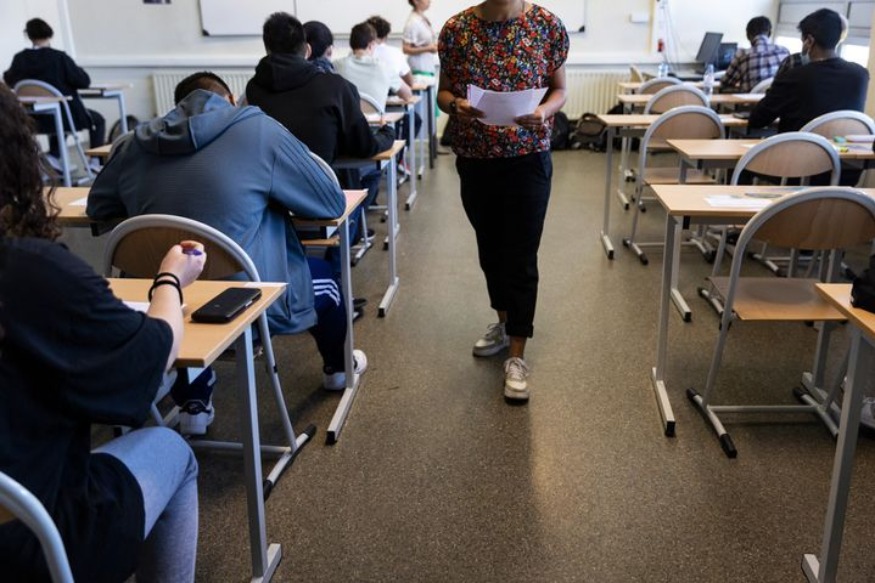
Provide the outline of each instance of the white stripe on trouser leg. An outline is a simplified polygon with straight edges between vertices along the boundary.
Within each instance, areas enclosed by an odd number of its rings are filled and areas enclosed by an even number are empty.
[[[337,284],[333,279],[313,279],[314,295],[327,295],[331,297],[338,306],[341,303],[340,294]]]

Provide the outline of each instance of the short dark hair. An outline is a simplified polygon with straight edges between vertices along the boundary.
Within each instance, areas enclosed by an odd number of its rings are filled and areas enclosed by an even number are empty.
[[[770,36],[772,31],[772,25],[770,20],[764,16],[758,16],[753,18],[747,23],[746,32],[748,38],[752,39],[757,36],[763,35]]]
[[[376,32],[377,38],[382,39],[387,38],[391,31],[391,25],[389,21],[378,15],[374,15],[366,21],[373,26]]]
[[[265,22],[263,28],[263,41],[267,51],[273,53],[289,53],[303,56],[306,51],[306,38],[302,23],[291,15],[284,12],[278,12],[270,15]]]
[[[177,105],[192,92],[198,89],[201,89],[215,93],[226,98],[234,95],[225,81],[217,75],[208,71],[203,71],[192,74],[181,81],[176,87],[174,93],[174,100]]]
[[[330,30],[324,23],[317,21],[309,21],[303,25],[306,41],[311,47],[310,61],[323,56],[324,56],[328,49],[334,42],[333,35]]]
[[[35,18],[27,21],[25,28],[25,32],[31,41],[49,39],[53,37],[53,30],[49,24],[40,18]]]
[[[375,29],[372,25],[367,22],[356,24],[351,30],[349,43],[351,48],[354,50],[366,49],[369,45],[371,43],[375,41],[377,37]]]
[[[831,50],[835,48],[841,38],[842,32],[842,20],[838,13],[832,10],[823,8],[816,11],[803,18],[798,25],[798,29],[803,36],[812,36],[816,44],[823,49]]]

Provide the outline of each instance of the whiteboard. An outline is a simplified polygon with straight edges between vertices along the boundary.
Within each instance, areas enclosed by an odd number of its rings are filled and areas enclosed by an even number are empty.
[[[297,16],[302,22],[313,20],[324,22],[336,35],[348,35],[354,25],[359,23],[374,15],[382,16],[391,23],[393,35],[400,35],[412,8],[406,0],[296,0]],[[586,0],[542,0],[535,2],[559,16],[569,31],[576,32],[584,25]],[[478,4],[480,0],[433,0],[430,8],[426,13],[435,31],[439,32],[446,20],[452,16],[471,6]]]
[[[288,12],[294,14],[294,0],[200,0],[200,6],[202,29],[204,36],[261,36],[263,25],[268,16],[275,12]]]

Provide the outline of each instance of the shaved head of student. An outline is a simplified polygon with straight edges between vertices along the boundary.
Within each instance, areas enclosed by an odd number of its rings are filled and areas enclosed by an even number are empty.
[[[270,15],[263,25],[263,40],[266,50],[269,54],[276,53],[296,54],[307,58],[310,49],[302,23],[293,16],[284,12],[278,12]]]
[[[185,78],[176,86],[174,93],[174,101],[177,105],[192,92],[198,89],[206,90],[221,96],[232,103],[234,103],[233,93],[224,80],[214,73],[206,71],[202,71],[193,74]]]

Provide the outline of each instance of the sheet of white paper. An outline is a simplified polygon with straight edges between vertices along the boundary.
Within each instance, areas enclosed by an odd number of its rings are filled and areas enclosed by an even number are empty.
[[[82,197],[84,198],[77,199],[71,202],[69,206],[87,206],[87,197]]]
[[[772,201],[768,199],[751,198],[745,197],[743,198],[730,195],[715,195],[706,197],[706,200],[710,206],[722,208],[742,208],[759,210],[768,206]]]
[[[479,122],[489,125],[509,126],[516,125],[515,118],[533,112],[546,94],[548,88],[532,89],[510,92],[497,92],[480,88],[473,85],[468,85],[467,98],[472,107],[479,109],[485,113],[485,117],[479,118]]]
[[[150,302],[144,301],[133,301],[123,300],[123,303],[129,308],[136,311],[144,313],[148,312],[150,306]],[[181,307],[182,310],[185,311],[186,305],[185,303]]]

